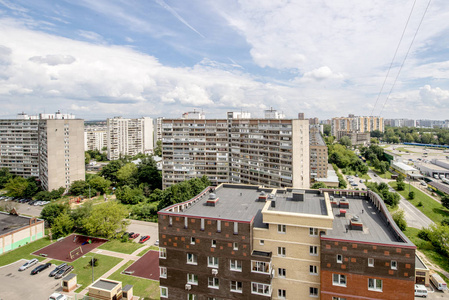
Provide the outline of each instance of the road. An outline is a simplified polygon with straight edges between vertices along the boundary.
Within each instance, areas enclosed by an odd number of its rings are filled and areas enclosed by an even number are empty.
[[[424,227],[428,227],[435,223],[425,215],[407,200],[400,195],[401,199],[398,207],[404,211],[404,216],[406,220],[409,227],[413,227],[419,229]],[[379,183],[385,182],[384,183],[388,184],[388,180],[382,178],[378,176],[370,169],[368,173],[372,180],[373,181]],[[390,187],[390,191],[394,192],[395,190]]]

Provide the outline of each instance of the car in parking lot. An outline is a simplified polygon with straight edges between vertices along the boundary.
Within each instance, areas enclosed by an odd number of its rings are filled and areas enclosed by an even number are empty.
[[[130,239],[134,239],[138,237],[140,234],[138,233],[133,233],[129,235],[129,237]]]
[[[67,296],[59,293],[54,293],[51,295],[50,296],[48,300],[66,300],[68,299]]]
[[[67,266],[67,263],[63,263],[61,264],[56,267],[55,268],[54,270],[50,272],[49,277],[51,277],[55,276],[57,272],[66,266]]]
[[[38,260],[34,258],[35,259],[32,259],[23,264],[19,269],[19,271],[23,271],[27,269],[33,265],[34,265],[39,262],[38,261]]]
[[[158,246],[159,246],[159,240],[156,240],[155,244],[153,245]]]
[[[351,186],[355,186],[354,187],[359,185],[356,183],[351,183]]]
[[[150,236],[146,235],[145,235],[141,237],[139,241],[139,243],[143,243],[149,240],[150,238]]]
[[[70,265],[68,265],[59,270],[55,276],[55,279],[59,279],[61,278],[73,270],[74,267]]]
[[[40,265],[35,268],[31,271],[31,275],[33,275],[37,274],[42,271],[50,267],[51,265],[51,263],[45,263],[47,264]]]

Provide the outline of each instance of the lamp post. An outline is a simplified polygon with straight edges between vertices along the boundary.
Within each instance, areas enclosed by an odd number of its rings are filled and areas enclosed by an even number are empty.
[[[90,257],[91,257],[91,261],[92,273],[92,283],[94,283],[94,256],[92,255],[93,256],[88,256],[84,255],[83,258]]]

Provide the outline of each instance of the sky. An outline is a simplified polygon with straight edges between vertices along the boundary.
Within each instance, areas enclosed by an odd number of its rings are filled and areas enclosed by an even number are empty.
[[[296,118],[301,111],[308,117],[326,119],[354,114],[363,116],[374,115],[386,118],[449,119],[449,0],[412,0],[317,0],[313,1],[303,0],[207,0],[0,0],[0,118],[14,118],[20,112],[34,114],[61,111],[88,120],[97,120],[115,116],[179,118],[184,111],[202,110],[208,118],[225,118],[228,111],[250,111],[253,117],[262,117],[264,110],[272,108],[284,113],[289,118]]]

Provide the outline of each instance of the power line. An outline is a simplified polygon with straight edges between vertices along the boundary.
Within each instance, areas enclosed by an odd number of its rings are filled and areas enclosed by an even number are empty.
[[[379,99],[384,87],[388,77],[393,64],[397,54],[399,48],[403,38],[406,30],[408,26],[409,21],[413,12],[416,2],[416,0],[415,0],[412,7],[410,12],[406,23],[399,41],[389,67],[386,75],[378,95],[374,106],[371,112],[371,115],[373,115],[374,110],[377,105]]]
[[[430,5],[432,0],[429,0],[425,10],[418,26],[406,54],[402,63],[396,77],[387,97],[379,114],[379,116],[381,115],[385,106],[387,102],[388,101],[393,89],[394,89],[395,85],[403,67],[407,58],[411,48],[418,33],[422,23]]]

